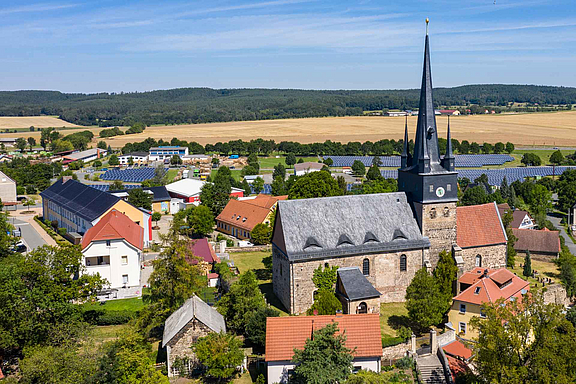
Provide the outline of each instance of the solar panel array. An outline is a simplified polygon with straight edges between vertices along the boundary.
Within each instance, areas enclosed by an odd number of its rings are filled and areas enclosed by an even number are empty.
[[[531,167],[519,167],[513,168],[489,169],[457,170],[459,179],[465,177],[472,181],[485,173],[488,177],[488,181],[490,185],[500,185],[504,177],[505,176],[509,184],[517,180],[522,181],[528,177],[542,177],[546,176],[561,175],[566,169],[576,169],[576,167],[557,166],[559,167]],[[398,170],[381,170],[382,177],[398,179]]]
[[[98,190],[107,192],[109,189],[110,184],[86,184],[89,185],[89,186]],[[124,189],[130,189],[141,188],[141,186],[139,185],[134,185],[126,184],[128,185],[124,185]]]
[[[139,167],[141,168],[125,169],[115,169],[106,171],[103,175],[100,176],[100,179],[105,180],[119,180],[125,182],[142,182],[146,180],[152,179],[155,175],[156,168],[148,167]],[[165,167],[164,172],[168,171]]]
[[[455,155],[455,167],[479,167],[493,165],[500,165],[515,160],[512,156],[505,154],[481,154],[477,155]],[[323,159],[331,158],[333,162],[333,167],[351,167],[356,160],[361,161],[366,166],[371,166],[373,161],[374,156],[324,156]],[[382,163],[381,167],[400,167],[400,156],[382,156],[380,159]]]

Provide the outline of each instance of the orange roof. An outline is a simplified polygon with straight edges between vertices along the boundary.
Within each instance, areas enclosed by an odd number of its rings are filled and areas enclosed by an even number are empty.
[[[457,377],[462,374],[465,374],[469,369],[467,365],[464,361],[461,360],[448,355],[447,354],[447,358],[452,376],[453,380],[456,380],[456,376]]]
[[[355,315],[317,316],[271,317],[267,318],[265,361],[282,361],[291,360],[295,349],[303,349],[306,341],[312,337],[312,332],[322,328],[328,324],[334,322],[338,323],[339,333],[346,333],[346,347],[350,349],[356,348],[353,354],[355,358],[364,357],[374,357],[382,355],[381,333],[378,314],[359,314]]]
[[[463,358],[467,360],[472,356],[472,351],[464,345],[461,341],[457,340],[454,341],[442,347],[445,352],[453,356],[458,356]]]
[[[132,245],[141,250],[143,249],[143,228],[135,223],[128,217],[122,213],[114,209],[113,209],[100,219],[96,225],[90,228],[84,235],[82,239],[82,249],[86,248],[90,243],[95,241],[123,239]]]
[[[500,244],[505,244],[507,240],[497,207],[494,202],[480,205],[457,207],[457,245],[463,248]]]
[[[258,200],[264,204],[268,204],[271,200],[260,199],[257,198],[252,200],[244,200],[242,201],[234,199],[230,200],[224,209],[216,219],[216,220],[250,231],[258,224],[262,223],[271,212],[271,209],[250,202]]]
[[[504,268],[496,270],[485,270],[488,272],[486,276],[482,273],[477,275],[477,281],[454,298],[453,300],[466,302],[480,305],[486,302],[494,302],[501,298],[508,299],[512,297],[521,298],[521,295],[529,290],[529,283],[517,276],[513,273]],[[463,283],[462,277],[466,276],[466,281],[470,281],[471,276],[477,269],[476,267],[473,271],[463,275],[458,281]]]
[[[256,198],[252,199],[250,199],[242,200],[242,202],[270,209],[280,200],[287,200],[288,195],[280,196],[272,196],[263,194],[259,194]]]

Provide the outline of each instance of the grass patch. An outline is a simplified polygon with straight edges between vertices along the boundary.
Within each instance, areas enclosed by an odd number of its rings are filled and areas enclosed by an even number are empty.
[[[518,166],[522,165],[520,161],[524,153],[533,153],[539,156],[542,161],[542,165],[550,165],[550,156],[557,150],[549,149],[543,150],[539,150],[533,149],[535,150],[516,150],[512,153],[518,155]],[[564,156],[575,153],[571,150],[570,150],[560,150]],[[509,164],[511,163],[506,163]]]
[[[141,298],[128,298],[126,299],[109,300],[104,302],[88,303],[82,304],[83,309],[87,310],[92,309],[102,309],[106,311],[125,311],[136,312],[144,308],[145,304]]]
[[[234,179],[238,181],[242,181],[241,172],[241,170],[239,169],[232,169],[231,172],[231,174]],[[214,169],[211,171],[211,175],[210,175],[213,180],[216,175],[218,170],[219,169]]]
[[[538,272],[540,277],[548,277],[552,279],[555,283],[560,283],[559,274],[558,268],[555,263],[546,261],[536,260],[532,259],[531,261],[532,269]],[[520,266],[524,261],[524,255],[516,255],[516,265],[511,271],[523,279],[530,283],[531,288],[535,287],[538,282],[537,279],[530,277],[527,278],[522,274],[523,270]]]
[[[91,333],[95,340],[102,343],[113,340],[117,339],[119,332],[123,331],[126,328],[130,326],[126,324],[122,324],[120,325],[96,326],[92,328]]]
[[[259,159],[260,169],[272,169],[279,163],[283,165],[288,168],[285,161],[287,157],[283,155],[278,158],[274,157],[275,156],[269,157],[260,157]],[[305,162],[317,162],[319,157],[314,156],[309,157],[302,157]],[[297,161],[301,157],[296,157]]]
[[[166,174],[165,176],[167,180],[169,183],[172,182],[178,173],[178,169],[169,169]]]
[[[382,336],[383,338],[393,338],[397,337],[397,329],[401,326],[409,326],[408,312],[404,303],[383,303],[380,307],[380,321]]]

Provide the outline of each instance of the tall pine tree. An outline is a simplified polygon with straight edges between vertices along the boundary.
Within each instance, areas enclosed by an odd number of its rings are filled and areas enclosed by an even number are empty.
[[[524,260],[523,275],[526,277],[528,277],[532,276],[531,260],[531,256],[529,251],[526,251],[526,255]]]

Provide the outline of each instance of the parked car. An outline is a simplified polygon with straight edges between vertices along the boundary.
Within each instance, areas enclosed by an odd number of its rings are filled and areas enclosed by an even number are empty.
[[[19,241],[13,248],[12,250],[15,252],[22,253],[27,251],[27,248],[25,244],[21,241]]]
[[[254,244],[246,240],[240,240],[238,243],[239,247],[250,247],[254,246]]]

